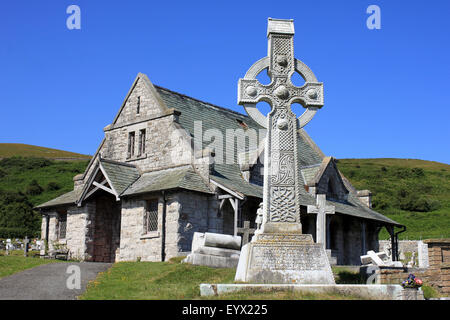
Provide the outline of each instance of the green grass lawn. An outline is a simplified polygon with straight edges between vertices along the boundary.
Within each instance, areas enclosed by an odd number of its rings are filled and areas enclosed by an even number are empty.
[[[147,300],[162,299],[166,300],[195,299],[235,299],[242,300],[255,299],[259,300],[268,299],[286,299],[290,300],[297,299],[322,300],[359,299],[358,297],[335,294],[305,294],[285,291],[265,292],[246,291],[226,294],[218,297],[201,297],[199,287],[201,283],[234,283],[235,269],[213,268],[180,263],[181,258],[177,258],[167,262],[123,262],[115,263],[111,269],[98,275],[96,279],[88,284],[87,291],[79,298],[85,300],[109,300],[120,299]]]
[[[32,254],[31,252],[29,257],[23,257],[23,251],[19,250],[15,250],[17,251],[12,251],[10,255],[8,256],[5,255],[5,251],[0,251],[0,278],[4,277],[41,265],[45,264],[59,262],[55,260],[36,258],[31,256]]]

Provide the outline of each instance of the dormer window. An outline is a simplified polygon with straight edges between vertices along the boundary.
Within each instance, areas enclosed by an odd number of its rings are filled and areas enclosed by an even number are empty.
[[[136,113],[139,114],[140,112],[141,97],[139,95],[137,98],[137,102]]]

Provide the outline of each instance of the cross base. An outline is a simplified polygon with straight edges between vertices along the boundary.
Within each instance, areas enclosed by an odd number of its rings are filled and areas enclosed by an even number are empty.
[[[270,234],[285,233],[302,234],[302,228],[301,224],[297,222],[293,223],[283,222],[266,222],[266,223],[262,225],[261,230],[257,231],[257,233],[266,233]]]
[[[308,234],[290,233],[260,233],[255,235],[253,241],[242,247],[236,274],[235,281],[253,283],[290,284],[335,284],[334,279],[327,255],[322,245],[314,243],[312,236]]]

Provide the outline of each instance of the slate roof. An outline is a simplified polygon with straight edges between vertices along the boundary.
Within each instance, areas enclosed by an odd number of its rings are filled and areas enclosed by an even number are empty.
[[[200,176],[193,170],[191,166],[184,166],[145,173],[122,194],[125,195],[133,195],[156,191],[163,190],[175,189],[179,188],[194,191],[205,193],[213,194],[213,193]]]
[[[139,177],[136,169],[129,166],[102,159],[102,165],[117,192],[124,196],[168,189],[179,188],[206,193],[212,193],[203,179],[189,166],[168,169],[145,173]],[[249,117],[240,113],[227,109],[154,85],[154,87],[168,108],[172,108],[181,112],[178,123],[194,137],[194,121],[202,121],[203,132],[209,129],[220,130],[225,138],[227,129],[243,129],[242,122],[246,126],[262,133],[260,126]],[[264,187],[247,182],[242,176],[236,155],[249,150],[241,149],[234,151],[230,149],[223,149],[224,162],[229,157],[234,158],[234,164],[216,163],[210,179],[240,194],[251,197],[262,198]],[[302,174],[300,176],[300,185],[305,185],[307,180],[316,173],[323,159],[324,155],[314,144],[304,130],[298,134],[299,158],[299,163]],[[400,224],[367,207],[359,201],[353,191],[350,191],[347,202],[343,203],[327,200],[327,204],[335,206],[336,212],[361,218],[369,219],[400,226]],[[41,208],[63,204],[74,204],[79,195],[72,191],[37,207]],[[315,205],[314,197],[301,188],[300,193],[300,198],[302,205]],[[212,141],[203,141],[203,148],[207,147]],[[224,142],[225,147],[230,145]]]
[[[71,191],[66,193],[60,196],[49,201],[34,207],[40,209],[49,207],[53,207],[61,205],[74,204],[80,195],[80,192],[77,192],[74,190]]]
[[[168,108],[173,108],[181,112],[179,119],[180,125],[185,129],[194,137],[194,121],[202,121],[202,128],[203,132],[209,129],[213,129],[220,130],[225,138],[227,129],[242,129],[241,122],[245,123],[249,128],[253,128],[258,132],[263,128],[249,117],[245,115],[205,102],[187,96],[156,85],[154,86]],[[232,154],[233,149],[223,149],[225,161],[227,153],[234,157],[234,164],[215,164],[211,179],[219,183],[232,190],[247,196],[262,198],[263,192],[263,187],[250,183],[243,179],[237,160],[237,155],[248,150],[238,150]],[[306,133],[303,130],[303,134],[298,133],[299,159],[299,164],[303,171],[300,177],[300,185],[306,185],[304,179],[316,174],[323,159],[323,155],[319,149],[314,145]],[[356,217],[380,221],[389,224],[402,225],[369,208],[360,202],[354,194],[350,193],[348,197],[348,203],[343,203],[327,200],[327,205],[334,205],[336,212]],[[302,187],[300,191],[302,205],[315,205],[315,198],[305,190]],[[203,148],[207,147],[212,141],[203,141]],[[224,146],[230,146],[224,142]]]
[[[132,184],[141,176],[138,169],[132,165],[122,163],[108,160],[104,159],[100,159],[100,163],[102,167],[105,171],[115,191],[120,195]]]

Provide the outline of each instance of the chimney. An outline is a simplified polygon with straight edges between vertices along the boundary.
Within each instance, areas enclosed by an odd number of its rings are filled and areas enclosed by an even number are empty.
[[[360,201],[365,205],[370,208],[372,208],[372,193],[368,190],[358,190],[357,192],[357,196]]]

